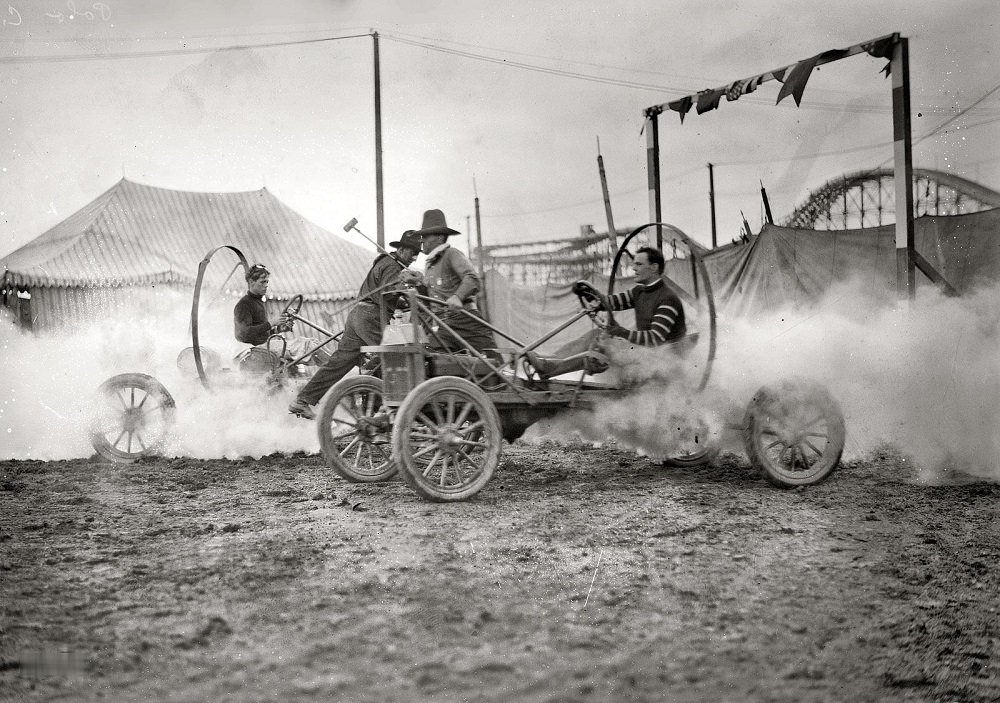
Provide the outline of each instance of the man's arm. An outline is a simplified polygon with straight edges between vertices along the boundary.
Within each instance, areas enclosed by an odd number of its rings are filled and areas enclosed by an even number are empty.
[[[445,252],[447,263],[461,280],[460,284],[453,294],[463,304],[473,297],[480,289],[480,282],[477,274],[470,261],[459,251],[452,247]]]
[[[681,302],[675,295],[670,294],[661,300],[653,312],[649,325],[649,329],[643,330],[632,330],[616,325],[607,329],[608,333],[612,336],[623,338],[631,343],[643,346],[658,346],[665,343],[676,329],[683,316],[683,310]],[[635,289],[607,297],[610,309],[619,311],[635,307],[636,298]]]
[[[605,307],[612,311],[621,311],[634,308],[634,289],[630,289],[626,291],[605,296],[604,303]]]
[[[651,320],[649,330],[630,330],[626,339],[630,342],[644,346],[658,346],[665,343],[675,328],[680,315],[680,310],[675,305],[680,306],[672,301],[665,301],[657,307]]]

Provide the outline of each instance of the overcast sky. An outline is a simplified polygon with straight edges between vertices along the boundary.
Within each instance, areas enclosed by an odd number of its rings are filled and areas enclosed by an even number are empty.
[[[1000,190],[1000,4],[994,0],[890,0],[642,1],[416,0],[106,0],[12,0],[0,14],[3,99],[0,114],[6,129],[0,175],[0,257],[31,240],[125,178],[160,188],[223,192],[266,188],[305,217],[337,233],[350,217],[372,238],[376,233],[372,40],[368,31],[378,30],[380,48],[386,238],[419,226],[423,210],[441,207],[456,230],[474,226],[474,192],[480,197],[484,244],[574,236],[585,223],[607,229],[597,165],[598,138],[607,173],[616,226],[635,226],[648,222],[643,109],[895,31],[909,38],[915,166],[946,170]],[[806,199],[809,191],[846,172],[892,162],[891,83],[880,72],[886,61],[861,54],[826,65],[812,74],[799,109],[790,98],[775,106],[780,83],[766,82],[756,93],[680,123],[675,112],[661,115],[663,218],[707,245],[710,239],[707,165],[714,162],[720,243],[737,236],[741,209],[756,232],[762,220],[759,189],[762,180],[778,219]],[[284,45],[235,50],[219,48],[277,43]],[[939,131],[940,126],[981,99],[980,103]]]

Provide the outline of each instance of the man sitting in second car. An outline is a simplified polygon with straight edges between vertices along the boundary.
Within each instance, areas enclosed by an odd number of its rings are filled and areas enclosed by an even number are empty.
[[[261,347],[266,344],[272,335],[279,335],[291,331],[293,321],[282,315],[276,323],[272,324],[267,317],[264,299],[269,283],[270,274],[266,267],[260,264],[255,264],[248,269],[245,276],[247,284],[247,292],[237,303],[234,308],[234,329],[236,339],[241,342]],[[283,356],[292,359],[299,358],[319,345],[319,341],[313,337],[296,337],[284,338]],[[315,363],[323,363],[331,355],[324,349],[318,349],[312,356]]]
[[[655,347],[679,340],[687,333],[684,308],[678,296],[667,287],[662,277],[665,261],[661,250],[651,247],[640,247],[633,261],[636,285],[628,291],[602,297],[600,307],[614,312],[634,308],[637,330],[630,330],[615,324],[605,328],[593,330],[557,350],[552,357],[544,357],[530,351],[525,355],[540,377],[547,378],[575,371],[585,370],[594,373],[607,369],[609,353],[630,349],[636,346]]]

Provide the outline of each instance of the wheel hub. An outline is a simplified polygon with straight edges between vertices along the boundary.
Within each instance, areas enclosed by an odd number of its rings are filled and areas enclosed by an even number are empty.
[[[144,417],[140,408],[127,408],[123,414],[123,431],[133,434],[142,429],[144,425]]]
[[[385,432],[388,425],[386,414],[375,415],[375,416],[359,418],[357,422],[357,435],[363,442],[370,443],[374,441],[377,436]]]
[[[453,425],[446,425],[439,428],[435,438],[439,447],[451,453],[457,453],[462,445],[462,436]]]

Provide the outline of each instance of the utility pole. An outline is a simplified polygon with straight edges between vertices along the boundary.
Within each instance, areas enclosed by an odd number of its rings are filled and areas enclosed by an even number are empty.
[[[383,181],[382,150],[380,69],[379,56],[379,40],[377,31],[372,31],[374,58],[374,106],[375,118],[374,122],[375,136],[376,205],[376,221],[377,227],[376,238],[378,246],[384,248],[385,244]]]

